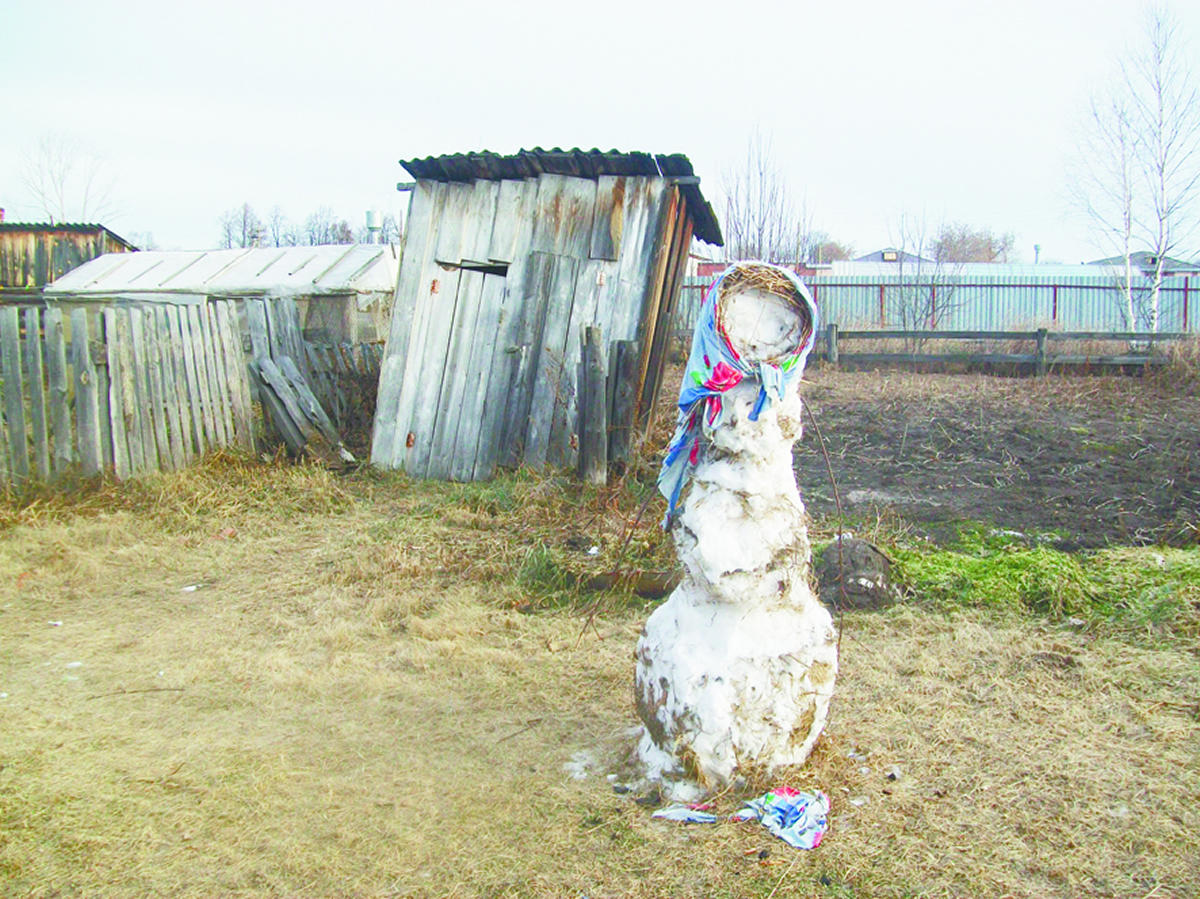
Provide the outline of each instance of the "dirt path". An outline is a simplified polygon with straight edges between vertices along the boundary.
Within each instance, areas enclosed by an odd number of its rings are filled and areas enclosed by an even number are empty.
[[[1055,532],[1063,549],[1159,543],[1195,543],[1200,519],[1200,399],[1129,378],[1083,378],[1009,379],[983,376],[894,373],[839,373],[826,370],[810,372],[804,393],[827,444],[845,511],[852,517],[868,517],[889,508],[934,541],[952,541],[961,522],[978,521],[1024,533]],[[795,455],[799,482],[810,512],[819,517],[835,512],[833,494],[814,429],[806,419],[806,434]]]

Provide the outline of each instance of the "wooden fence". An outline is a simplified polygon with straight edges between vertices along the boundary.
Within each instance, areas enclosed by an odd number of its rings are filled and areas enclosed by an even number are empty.
[[[375,406],[375,398],[385,346],[380,343],[305,345],[310,382],[314,393],[339,429],[361,427],[368,407],[370,415],[366,417],[365,428],[370,429]]]
[[[1046,329],[1031,331],[932,331],[840,330],[836,324],[831,324],[822,330],[814,355],[836,365],[844,362],[856,365],[919,364],[1000,364],[1032,366],[1037,375],[1045,374],[1051,367],[1086,366],[1097,368],[1145,367],[1166,364],[1166,357],[1145,352],[1103,353],[1054,353],[1051,346],[1056,343],[1122,343],[1146,346],[1193,338],[1192,334],[1180,332],[1053,331]],[[872,352],[846,353],[843,344],[855,341],[904,341],[915,349],[911,352]],[[976,345],[971,350],[948,353],[931,353],[924,350],[926,343],[948,341]],[[983,344],[1004,343],[1031,343],[1034,352],[998,352],[984,349]]]
[[[3,397],[0,425],[0,482],[49,481],[74,471],[88,477],[108,468],[120,479],[148,470],[179,470],[212,448],[227,446],[254,447],[254,422],[236,300],[200,300],[188,303],[59,307],[0,307],[0,387]]]

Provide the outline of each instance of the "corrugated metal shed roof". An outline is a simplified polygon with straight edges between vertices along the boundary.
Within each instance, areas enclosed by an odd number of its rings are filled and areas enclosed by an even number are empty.
[[[692,165],[685,155],[573,149],[567,150],[534,148],[505,157],[488,151],[404,160],[399,162],[415,179],[443,181],[503,180],[531,178],[545,173],[595,179],[602,175],[684,178],[696,178]],[[697,184],[681,184],[680,189],[685,197],[694,222],[694,236],[714,246],[724,246],[717,217]]]
[[[303,247],[238,249],[205,251],[152,251],[127,254],[106,254],[64,275],[45,290],[46,296],[95,296],[143,293],[221,296],[288,295],[304,296],[394,291],[399,263],[399,253],[390,245],[332,245]]]

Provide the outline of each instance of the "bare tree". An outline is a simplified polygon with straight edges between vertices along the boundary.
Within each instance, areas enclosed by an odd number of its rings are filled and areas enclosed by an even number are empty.
[[[113,215],[112,194],[116,184],[106,162],[78,140],[49,132],[42,136],[35,147],[23,154],[19,176],[19,180],[28,192],[35,206],[52,223],[74,220],[83,223]]]
[[[853,245],[834,240],[826,231],[816,231],[812,233],[810,248],[808,254],[802,261],[819,264],[850,259],[853,255]]]
[[[299,241],[299,231],[290,224],[281,207],[277,205],[270,210],[265,223],[265,238],[269,245],[276,247],[295,246]]]
[[[813,236],[812,219],[805,202],[795,203],[783,173],[774,158],[769,140],[756,130],[749,142],[744,163],[723,173],[721,185],[725,200],[724,230],[727,259],[755,259],[776,263],[804,261],[811,253]]]
[[[226,211],[219,219],[220,233],[220,244],[221,248],[250,247],[259,246],[264,236],[264,229],[252,207],[247,203],[243,203],[241,207]]]
[[[897,254],[894,287],[887,289],[888,308],[900,317],[899,325],[902,330],[918,332],[937,328],[940,321],[963,305],[964,301],[957,288],[961,275],[961,263],[934,258],[935,241],[925,216],[902,211],[895,222],[889,226],[889,235]],[[919,350],[924,341],[920,338],[909,338],[913,352]],[[944,231],[944,224],[937,231]]]
[[[326,206],[321,206],[306,219],[304,229],[305,242],[309,245],[338,244],[355,243],[354,233],[345,219],[338,219],[332,209]]]
[[[962,263],[1007,263],[1013,260],[1016,237],[1011,231],[997,235],[988,228],[975,228],[963,223],[943,223],[931,245],[933,259],[939,262]]]
[[[1091,99],[1080,141],[1080,150],[1069,172],[1072,203],[1088,217],[1100,249],[1106,256],[1121,259],[1121,266],[1114,268],[1114,276],[1120,291],[1122,312],[1127,330],[1136,330],[1132,254],[1134,250],[1134,188],[1138,135],[1134,129],[1128,104],[1122,92],[1110,86]]]
[[[1136,324],[1138,300],[1133,289],[1133,254],[1142,250],[1148,255],[1151,283],[1143,312],[1150,331],[1158,330],[1161,292],[1168,257],[1181,253],[1195,229],[1200,188],[1200,87],[1186,40],[1174,16],[1162,5],[1146,9],[1141,43],[1120,66],[1118,80],[1092,100],[1076,175],[1077,204],[1092,218],[1102,247],[1119,249],[1124,314],[1127,324]]]
[[[1143,238],[1153,258],[1150,310],[1150,331],[1158,331],[1159,301],[1166,260],[1191,233],[1195,225],[1194,204],[1200,184],[1200,93],[1187,44],[1173,15],[1163,5],[1148,8],[1144,28],[1147,45],[1124,69],[1123,73],[1140,137],[1139,170],[1149,194],[1149,210],[1142,224]]]

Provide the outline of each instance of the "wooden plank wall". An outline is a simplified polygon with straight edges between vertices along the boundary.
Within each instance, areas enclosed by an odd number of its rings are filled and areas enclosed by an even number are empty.
[[[603,176],[597,180],[551,175],[520,181],[457,183],[418,182],[414,191],[391,328],[382,364],[372,446],[373,465],[401,469],[415,476],[465,480],[490,479],[497,465],[575,466],[578,459],[579,432],[578,385],[583,328],[599,327],[610,356],[616,341],[638,341],[643,353],[637,376],[644,379],[653,341],[640,341],[649,314],[652,328],[673,303],[679,245],[686,255],[678,191],[662,178]]]
[[[121,480],[145,471],[179,470],[210,449],[221,446],[254,447],[253,417],[235,300],[218,299],[197,305],[153,304],[62,308],[0,307],[0,338],[3,403],[0,421],[0,481],[22,483],[32,479],[50,482],[71,472],[91,476],[109,469]]]

